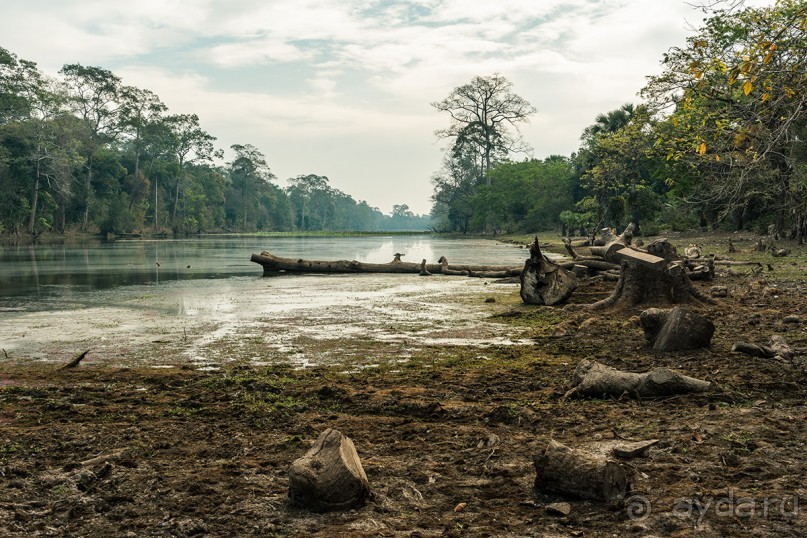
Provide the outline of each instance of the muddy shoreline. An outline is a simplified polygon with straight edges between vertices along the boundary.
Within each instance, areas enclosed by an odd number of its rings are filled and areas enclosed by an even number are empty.
[[[789,362],[750,358],[729,351],[736,340],[762,342],[779,333],[797,348],[807,348],[807,308],[804,282],[744,270],[720,271],[717,284],[728,287],[728,297],[702,310],[718,327],[710,349],[661,354],[646,347],[632,311],[593,317],[578,306],[606,296],[614,284],[595,281],[584,283],[565,308],[532,308],[521,305],[514,288],[481,282],[423,296],[378,285],[340,306],[312,303],[295,318],[231,319],[231,333],[199,347],[216,370],[206,370],[186,353],[194,341],[216,334],[216,326],[203,323],[182,335],[174,328],[161,335],[148,333],[142,341],[113,340],[73,371],[58,368],[76,343],[48,361],[15,352],[0,364],[0,474],[0,536],[37,536],[804,536],[807,532],[807,370],[803,355]],[[633,488],[635,499],[647,504],[618,508],[533,491],[533,457],[551,438],[578,447],[614,438],[661,440],[646,458],[634,461],[639,477]],[[290,508],[285,502],[288,466],[329,426],[353,438],[375,496],[366,507],[345,513],[313,514]],[[573,368],[582,357],[637,372],[664,365],[713,382],[713,390],[701,395],[641,400],[629,398],[562,400]],[[285,344],[289,349],[267,351],[268,334],[287,334],[293,325],[313,332]],[[301,368],[290,359],[296,353],[333,357],[333,362]],[[567,517],[546,510],[546,504],[569,500],[572,512]],[[774,264],[803,264],[804,252],[800,249],[791,258]]]

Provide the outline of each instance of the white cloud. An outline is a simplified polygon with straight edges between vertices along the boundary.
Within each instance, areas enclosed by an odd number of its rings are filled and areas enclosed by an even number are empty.
[[[226,43],[212,47],[209,51],[209,60],[220,67],[227,68],[239,67],[244,65],[263,64],[275,62],[290,62],[310,60],[312,56],[311,52],[306,52],[295,46],[278,39],[268,38],[259,38],[240,43]]]

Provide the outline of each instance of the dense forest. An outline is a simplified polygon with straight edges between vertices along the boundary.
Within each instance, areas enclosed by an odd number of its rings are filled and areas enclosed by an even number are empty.
[[[288,188],[280,189],[262,151],[250,144],[231,145],[232,161],[223,163],[223,152],[214,148],[215,137],[201,128],[197,114],[170,114],[157,95],[149,90],[123,85],[122,80],[108,69],[77,64],[63,66],[57,78],[44,75],[36,64],[0,47],[0,192],[0,232],[37,235],[45,231],[60,233],[70,230],[107,234],[162,233],[184,234],[217,231],[242,232],[269,231],[365,231],[428,230],[431,218],[413,214],[406,204],[395,205],[391,216],[330,186],[327,176],[308,174],[288,179]]]
[[[518,129],[536,110],[513,91],[512,84],[500,75],[475,78],[432,106],[450,115],[450,126],[436,134],[447,141],[443,167],[434,175],[433,216],[436,229],[464,232],[528,231],[558,227],[565,233],[586,233],[603,226],[623,227],[633,220],[647,233],[666,227],[676,229],[715,228],[772,232],[803,241],[807,233],[807,2],[780,0],[771,7],[712,11],[704,26],[680,48],[673,48],[662,58],[662,73],[651,77],[639,94],[645,99],[642,105],[627,105],[598,115],[582,133],[580,149],[572,155],[516,162],[512,159],[527,148]]]
[[[55,78],[41,73],[36,64],[0,47],[0,232],[34,234],[72,230],[120,234],[140,231],[186,233],[213,231],[403,230],[490,233],[560,229],[564,234],[587,233],[602,226],[622,227],[632,220],[647,234],[663,227],[752,229],[805,240],[807,232],[807,4],[804,0],[779,0],[771,7],[712,11],[704,26],[690,37],[683,47],[670,49],[662,58],[662,73],[648,78],[640,105],[627,104],[597,116],[582,133],[580,148],[569,156],[517,160],[530,150],[517,128],[537,111],[513,91],[512,83],[501,75],[477,76],[432,106],[450,117],[449,126],[436,134],[446,142],[443,166],[433,175],[432,215],[414,215],[406,204],[396,205],[391,216],[330,186],[328,177],[310,174],[288,179],[288,188],[280,188],[261,150],[249,144],[231,145],[232,161],[226,162],[195,114],[172,114],[152,91],[124,85],[117,75],[100,67],[66,64]]]

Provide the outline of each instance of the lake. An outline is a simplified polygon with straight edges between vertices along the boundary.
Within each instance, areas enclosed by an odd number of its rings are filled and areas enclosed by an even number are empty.
[[[267,250],[282,257],[389,262],[396,252],[405,253],[404,261],[436,260],[444,255],[453,263],[521,266],[529,251],[493,241],[434,238],[428,235],[343,237],[209,237],[175,240],[86,241],[53,245],[4,246],[0,252],[0,348],[14,356],[57,361],[88,347],[98,351],[105,361],[128,363],[139,361],[154,364],[187,360],[202,366],[245,358],[254,362],[284,360],[307,364],[325,361],[328,354],[345,350],[345,342],[361,339],[385,342],[417,341],[419,345],[450,343],[482,344],[509,341],[494,325],[484,329],[476,322],[482,310],[465,306],[463,298],[481,293],[502,294],[502,286],[494,292],[485,279],[436,276],[427,279],[413,275],[288,275],[263,279],[261,266],[248,261],[252,253]],[[350,360],[373,361],[357,349]],[[255,344],[246,350],[241,342],[245,337]],[[511,284],[505,293],[512,297],[514,291]]]

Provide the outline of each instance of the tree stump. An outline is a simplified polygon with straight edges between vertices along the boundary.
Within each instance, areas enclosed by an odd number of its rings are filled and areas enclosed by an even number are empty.
[[[544,490],[580,498],[606,502],[610,505],[618,506],[624,501],[633,475],[626,466],[603,455],[572,448],[551,440],[545,450],[533,458],[536,475],[534,487],[539,490]]]
[[[322,433],[309,451],[302,457],[293,462],[289,471],[289,487],[288,496],[290,505],[318,512],[350,509],[363,505],[370,495],[369,484],[352,440],[334,429],[327,429]]]
[[[714,300],[697,290],[688,277],[682,258],[678,255],[675,248],[664,238],[652,241],[644,252],[614,243],[605,246],[606,261],[621,259],[620,278],[614,291],[609,297],[589,306],[593,310],[599,310],[621,306],[633,306],[643,304],[677,304],[691,302],[695,300],[714,305]]]
[[[606,395],[615,396],[627,395],[643,397],[659,397],[682,393],[701,392],[708,390],[711,384],[705,381],[687,376],[666,368],[657,368],[645,373],[636,373],[620,371],[597,362],[583,359],[577,366],[572,378],[572,387],[563,398],[578,396],[601,397]]]
[[[520,278],[520,294],[524,303],[550,306],[561,303],[567,300],[576,288],[578,281],[574,274],[551,261],[542,254],[537,237],[530,249],[530,257],[526,262]]]
[[[675,351],[695,349],[709,346],[715,330],[714,324],[708,319],[694,311],[680,307],[676,307],[672,309],[663,309],[653,308],[643,311],[640,316],[640,322],[644,330],[645,338],[654,349],[660,351]]]

